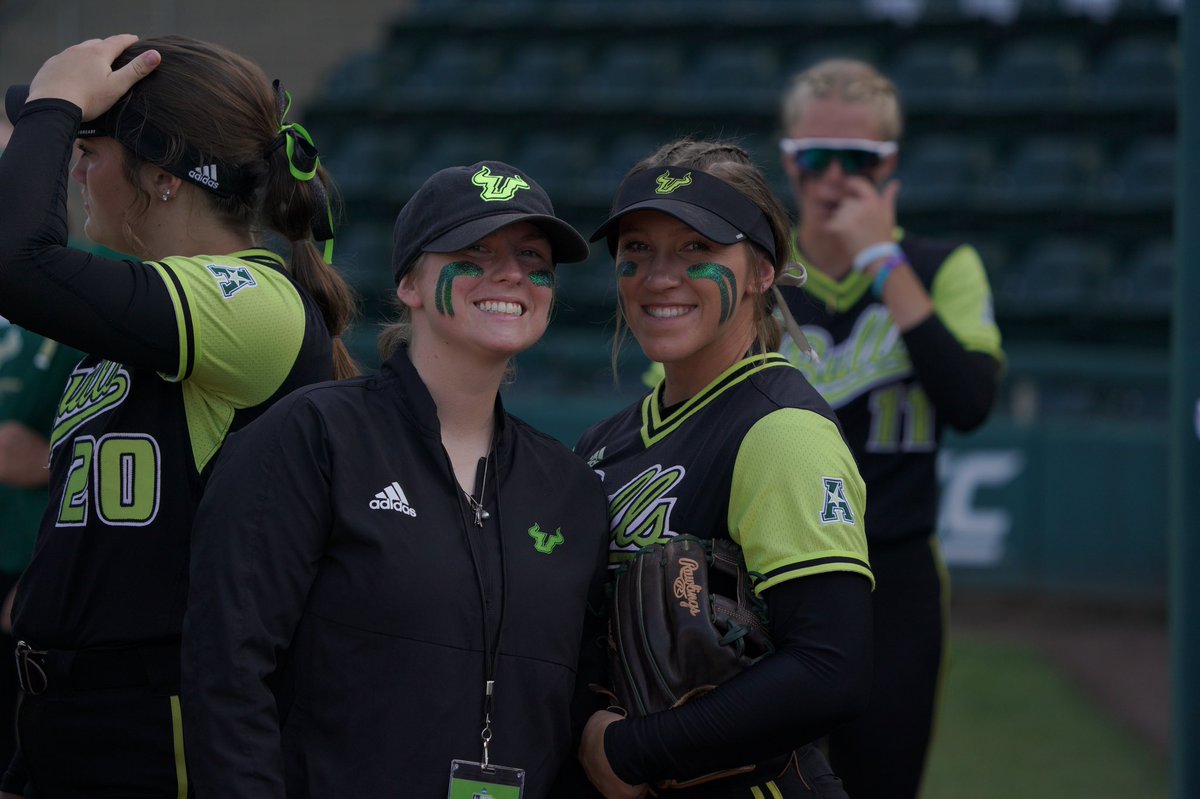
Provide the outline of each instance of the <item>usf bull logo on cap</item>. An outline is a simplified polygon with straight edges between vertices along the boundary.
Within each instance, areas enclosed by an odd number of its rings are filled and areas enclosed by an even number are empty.
[[[432,175],[410,198],[397,217],[393,233],[393,275],[397,284],[411,269],[422,252],[452,253],[483,239],[502,227],[519,222],[528,222],[540,228],[551,240],[554,263],[580,262],[588,257],[588,245],[573,227],[555,215],[550,198],[534,179],[512,166],[498,161],[481,161],[469,166],[448,167]]]
[[[512,199],[518,190],[530,188],[529,184],[519,175],[508,176],[492,174],[487,166],[483,166],[472,177],[472,183],[483,188],[480,194],[481,199],[488,202],[495,201],[507,201]]]
[[[692,173],[688,172],[683,177],[679,178],[672,177],[669,171],[667,171],[657,177],[657,194],[670,194],[682,187],[692,184]]]

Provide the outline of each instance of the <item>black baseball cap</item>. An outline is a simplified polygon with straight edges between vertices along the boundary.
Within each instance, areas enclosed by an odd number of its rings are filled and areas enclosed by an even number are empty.
[[[607,237],[610,251],[615,254],[617,225],[620,219],[631,213],[642,210],[660,211],[680,220],[710,240],[722,244],[732,244],[748,240],[762,247],[776,264],[775,237],[767,217],[761,209],[739,191],[721,179],[695,168],[670,165],[641,170],[628,176],[618,190],[611,215],[591,236],[590,242]]]
[[[241,195],[253,188],[253,180],[247,171],[238,166],[225,163],[203,154],[189,143],[184,141],[181,153],[167,136],[131,101],[131,95],[127,92],[115,105],[94,119],[82,122],[76,134],[76,138],[110,137],[118,141],[142,159],[162,166],[166,171],[219,196],[226,197]],[[5,93],[5,112],[14,126],[24,110],[30,91],[29,85],[13,85]]]
[[[498,161],[482,161],[470,166],[459,166],[442,169],[427,179],[400,211],[394,229],[393,274],[397,285],[422,252],[454,252],[482,239],[504,226],[522,221],[530,222],[544,231],[551,241],[553,257],[556,263],[580,262],[588,257],[590,247],[579,232],[569,224],[556,216],[548,195],[532,178],[514,167]]]

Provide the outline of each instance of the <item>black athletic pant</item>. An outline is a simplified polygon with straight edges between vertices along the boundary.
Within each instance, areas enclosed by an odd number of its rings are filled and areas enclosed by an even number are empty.
[[[51,653],[45,672],[45,690],[37,695],[24,691],[17,717],[21,759],[27,780],[25,799],[57,799],[69,797],[123,797],[127,799],[185,799],[188,795],[178,694],[178,646],[168,647],[129,647],[106,652]],[[39,688],[41,675],[35,667],[30,683]],[[67,656],[54,663],[55,654]]]
[[[870,544],[870,564],[877,584],[872,597],[874,616],[874,675],[868,709],[853,721],[836,728],[829,738],[829,755],[835,772],[843,780],[847,793],[854,799],[914,799],[918,793],[932,731],[944,643],[945,606],[943,600],[944,574],[933,536],[891,545]]]

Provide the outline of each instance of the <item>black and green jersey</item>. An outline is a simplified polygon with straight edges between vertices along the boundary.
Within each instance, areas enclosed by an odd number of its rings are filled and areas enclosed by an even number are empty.
[[[835,410],[870,491],[866,525],[872,541],[893,541],[928,535],[935,527],[937,506],[936,453],[944,425],[965,431],[983,422],[991,406],[1003,357],[999,332],[993,317],[991,294],[981,260],[972,246],[903,237],[900,243],[915,272],[929,293],[936,313],[903,335],[893,322],[886,306],[870,292],[870,277],[853,271],[837,282],[811,266],[803,289],[781,288],[790,309],[821,360],[814,364],[787,339],[782,349]],[[795,251],[792,258],[803,263],[805,258]]]
[[[14,635],[44,649],[76,649],[178,639],[187,592],[189,536],[204,477],[227,435],[255,418],[267,405],[293,388],[332,377],[332,343],[318,306],[291,278],[279,257],[260,248],[221,256],[169,257],[155,263],[108,257],[67,246],[66,199],[72,142],[80,125],[81,109],[65,100],[45,98],[25,104],[0,165],[0,313],[17,325],[89,354],[73,371],[57,408],[52,431],[49,500],[31,562],[22,579],[14,607]]]
[[[16,610],[16,634],[43,647],[73,649],[146,640],[167,640],[179,636],[187,589],[189,532],[206,471],[227,435],[255,418],[271,401],[298,386],[331,376],[331,346],[320,312],[288,276],[279,257],[262,249],[225,256],[176,257],[141,265],[147,280],[161,280],[175,314],[179,344],[177,365],[167,373],[88,355],[73,371],[58,406],[52,433],[50,500],[41,528],[34,557],[24,576]]]
[[[0,316],[0,422],[17,422],[48,438],[58,402],[69,374],[83,355],[79,352],[15,326]],[[18,574],[29,561],[40,521],[48,500],[45,487],[30,489],[0,484],[0,572]]]
[[[754,588],[759,592],[796,577],[835,571],[857,572],[870,578],[863,519],[866,500],[864,484],[831,409],[781,354],[752,356],[733,365],[697,395],[674,409],[661,407],[662,384],[638,402],[588,430],[575,448],[601,475],[609,501],[612,560],[619,560],[641,548],[679,534],[732,539],[743,548],[748,568],[762,576]]]

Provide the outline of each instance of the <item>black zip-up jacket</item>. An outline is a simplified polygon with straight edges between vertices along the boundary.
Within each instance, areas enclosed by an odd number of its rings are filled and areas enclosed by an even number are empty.
[[[606,499],[598,479],[580,458],[496,406],[497,434],[485,480],[481,461],[476,486],[488,515],[480,528],[456,481],[440,438],[436,407],[403,349],[375,376],[314,386],[295,392],[226,444],[198,513],[192,552],[191,597],[184,629],[183,704],[189,769],[200,798],[445,796],[452,759],[481,760],[486,662],[498,639],[490,762],[525,769],[528,799],[547,796],[557,771],[573,754],[581,719],[570,718],[582,639],[594,634],[584,620],[601,605],[607,550]]]

